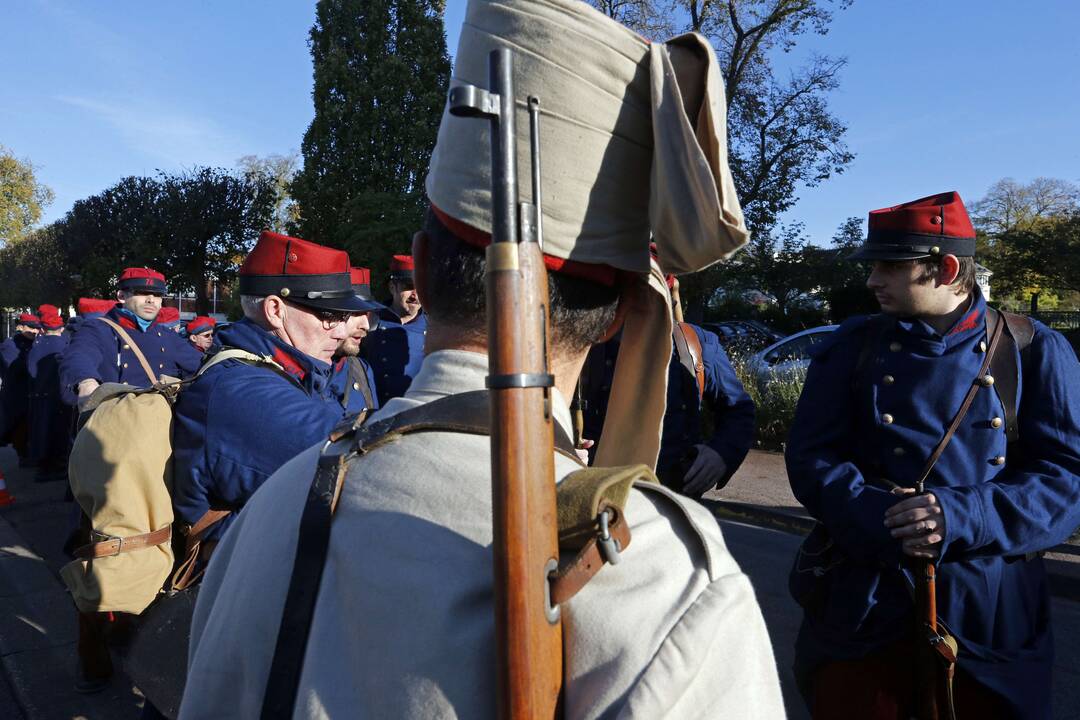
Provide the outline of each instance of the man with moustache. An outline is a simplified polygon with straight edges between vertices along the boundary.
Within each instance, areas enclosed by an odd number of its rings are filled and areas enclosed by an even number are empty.
[[[390,307],[379,312],[379,326],[369,337],[364,347],[364,356],[373,371],[376,385],[378,403],[381,407],[390,399],[403,395],[418,372],[424,356],[424,341],[427,329],[427,318],[422,309],[413,280],[414,263],[412,257],[407,255],[394,255],[391,261],[389,277]]]
[[[1039,553],[1067,539],[1080,522],[1080,366],[1065,337],[1036,321],[990,309],[974,280],[975,233],[958,193],[948,192],[869,213],[868,239],[852,258],[872,264],[867,284],[881,304],[882,315],[849,319],[814,353],[785,454],[793,493],[820,523],[801,548],[791,575],[791,589],[805,610],[796,648],[796,672],[815,717],[896,718],[915,714],[919,664],[937,661],[919,654],[932,638],[915,622],[926,562],[936,565],[938,631],[953,635],[959,646],[952,691],[957,717],[1050,718],[1052,643],[1046,573]],[[914,488],[929,467],[923,495]]]
[[[379,405],[375,391],[375,382],[371,367],[359,356],[363,341],[379,324],[378,312],[387,309],[381,304],[373,301],[370,286],[370,272],[369,268],[351,267],[350,272],[353,293],[368,305],[368,311],[351,315],[349,322],[349,334],[342,340],[334,357],[334,370],[333,384],[335,392],[339,397],[349,416],[365,410],[371,411],[378,409]]]
[[[80,402],[86,398],[101,384],[106,382],[123,383],[139,387],[149,387],[162,376],[181,378],[194,375],[203,357],[187,342],[160,324],[159,319],[167,284],[164,275],[150,268],[131,267],[124,270],[118,281],[117,304],[102,317],[82,323],[80,328],[64,351],[60,365],[60,375],[65,397],[76,396]],[[117,330],[117,326],[123,330],[126,338]]]

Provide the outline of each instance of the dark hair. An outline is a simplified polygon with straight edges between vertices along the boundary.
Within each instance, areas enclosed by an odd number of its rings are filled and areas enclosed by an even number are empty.
[[[951,285],[955,286],[955,293],[960,295],[972,292],[976,284],[976,263],[973,257],[958,257],[959,265],[959,270],[956,278]],[[929,257],[920,259],[915,262],[925,270],[919,281],[929,281],[937,277],[941,270],[941,257]]]
[[[429,237],[425,294],[423,300],[424,311],[433,319],[460,328],[462,332],[479,336],[486,336],[485,271],[485,254],[483,250],[472,246],[457,237],[429,209],[424,230]],[[573,352],[585,350],[600,339],[614,321],[618,300],[618,290],[564,274],[548,272],[552,341],[555,346]]]

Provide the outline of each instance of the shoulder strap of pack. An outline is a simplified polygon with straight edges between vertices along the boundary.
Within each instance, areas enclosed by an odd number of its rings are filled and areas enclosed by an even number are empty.
[[[420,432],[446,432],[482,435],[490,435],[489,395],[487,390],[452,395],[402,412],[380,421],[364,425],[365,413],[346,420],[332,431],[319,457],[301,518],[290,580],[261,711],[261,718],[292,717],[311,625],[330,540],[331,521],[350,463],[405,435]],[[574,450],[573,441],[555,424],[555,450],[581,464]]]
[[[195,376],[200,376],[213,366],[228,360],[236,360],[246,364],[265,367],[274,371],[297,386],[302,387],[302,383],[287,372],[283,366],[278,363],[270,355],[261,355],[233,347],[226,347],[215,354],[201,366]]]
[[[359,358],[350,358],[346,360],[348,367],[348,381],[346,385],[343,403],[346,408],[348,407],[350,398],[355,386],[363,396],[366,408],[370,410],[375,406],[373,395],[369,384],[367,375]]]
[[[703,359],[703,351],[698,337],[692,326],[684,322],[677,322],[673,328],[673,340],[680,363],[697,381],[699,401],[704,397],[705,385],[705,379]]]
[[[999,319],[1005,319],[1001,341],[990,359],[990,374],[995,380],[993,387],[1003,407],[1007,442],[1012,443],[1019,439],[1019,429],[1017,415],[1017,394],[1023,361],[1027,357],[1034,334],[1034,326],[1030,319],[1024,316],[988,308],[987,317],[987,335],[990,336]],[[1019,353],[1021,360],[1021,367],[1017,366],[1016,358]]]
[[[100,316],[98,319],[111,327],[124,343],[128,345],[135,355],[140,364],[150,380],[151,385],[158,385],[159,379],[152,369],[149,363],[139,347],[127,332],[119,324],[104,316]]]

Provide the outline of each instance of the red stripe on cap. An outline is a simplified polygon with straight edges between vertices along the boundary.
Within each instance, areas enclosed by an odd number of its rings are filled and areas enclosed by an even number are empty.
[[[614,287],[618,270],[608,265],[581,262],[543,254],[544,262],[547,270],[586,280],[609,287]],[[430,204],[431,209],[446,228],[463,241],[474,247],[485,248],[491,244],[491,235],[448,215],[433,204]]]

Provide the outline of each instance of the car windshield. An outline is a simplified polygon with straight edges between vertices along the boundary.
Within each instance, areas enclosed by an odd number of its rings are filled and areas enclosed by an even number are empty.
[[[765,357],[766,362],[774,364],[796,360],[808,359],[810,348],[822,341],[829,331],[821,331],[808,334],[789,339],[770,351]]]

